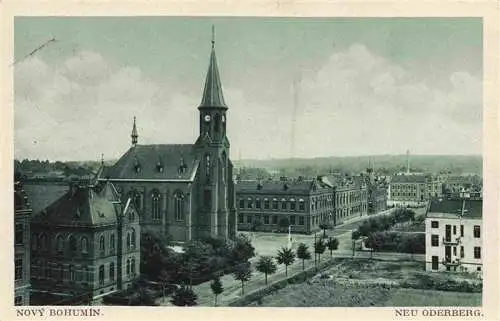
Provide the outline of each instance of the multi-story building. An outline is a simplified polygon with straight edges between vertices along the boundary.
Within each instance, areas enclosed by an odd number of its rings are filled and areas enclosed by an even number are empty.
[[[370,167],[367,171],[368,176],[364,176],[367,187],[368,195],[368,214],[374,214],[383,211],[387,209],[387,201],[388,197],[387,190],[388,183],[386,182],[385,177],[378,177],[374,175],[373,170]]]
[[[366,181],[360,177],[343,176],[332,176],[328,178],[330,182],[332,182],[334,198],[335,215],[333,217],[333,225],[338,225],[351,218],[368,214],[368,191]]]
[[[319,230],[320,223],[332,221],[334,210],[332,187],[320,177],[313,179],[302,179],[288,180],[284,177],[280,180],[250,181],[237,181],[236,188],[236,194],[238,205],[238,230],[245,230],[276,231],[278,230],[288,231],[288,226],[291,226],[291,231],[297,233],[311,233]]]
[[[140,276],[140,232],[139,217],[130,199],[122,203],[117,192],[111,183],[103,182],[96,184],[80,184],[76,182],[71,184],[68,192],[33,217],[31,223],[31,275],[33,304],[59,304],[63,302],[70,304],[97,302],[104,296],[126,288]]]
[[[443,183],[441,179],[438,176],[434,175],[427,175],[426,178],[426,195],[425,199],[430,200],[434,198],[442,197],[443,195]]]
[[[433,199],[430,203],[427,211],[425,223],[426,227],[426,270],[431,271],[446,271],[477,272],[481,275],[482,265],[482,199],[478,198],[471,198],[468,193],[462,193],[446,199]]]
[[[226,130],[228,108],[224,100],[213,41],[204,89],[200,105],[198,106],[199,136],[194,144],[164,144],[146,145],[138,144],[138,135],[135,118],[131,135],[132,143],[130,148],[113,166],[103,168],[98,178],[101,181],[110,181],[116,186],[123,200],[131,197],[141,219],[141,225],[144,230],[163,235],[168,234],[174,241],[183,242],[208,236],[231,238],[236,237],[236,210],[233,174],[233,165],[230,159],[230,145]]]
[[[30,243],[29,239],[30,233],[30,227],[29,223],[32,210],[29,200],[24,190],[21,175],[18,169],[15,169],[14,180],[14,258],[15,274],[14,286],[15,290],[14,295],[14,301],[15,305],[30,305]]]
[[[428,198],[427,189],[426,178],[424,175],[416,174],[400,174],[392,177],[390,184],[390,195],[389,204],[395,206],[421,206],[425,204]]]

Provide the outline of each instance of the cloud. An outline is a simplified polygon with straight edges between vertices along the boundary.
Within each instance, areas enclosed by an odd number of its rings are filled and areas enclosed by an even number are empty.
[[[296,157],[391,153],[402,153],[409,147],[413,153],[481,153],[482,82],[468,73],[457,71],[448,76],[448,89],[436,88],[431,82],[418,79],[408,70],[374,54],[362,44],[355,44],[343,51],[335,51],[316,71],[305,74],[300,85],[298,110],[292,114],[291,92],[276,92],[272,100],[256,99],[244,88],[224,87],[224,95],[229,106],[228,133],[232,148],[232,157],[256,158],[289,157],[293,142]],[[118,158],[130,145],[130,134],[133,116],[137,116],[140,143],[193,143],[198,135],[198,105],[201,99],[200,84],[193,86],[149,78],[138,66],[117,66],[97,52],[83,51],[57,64],[50,64],[36,57],[20,62],[15,69],[15,157],[43,158],[69,160],[98,159],[103,152],[106,158]],[[266,82],[260,74],[252,86],[266,88]],[[274,77],[271,69],[266,77]]]

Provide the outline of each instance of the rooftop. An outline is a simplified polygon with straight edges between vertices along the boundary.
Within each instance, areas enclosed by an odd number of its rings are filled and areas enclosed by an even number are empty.
[[[428,208],[427,217],[444,218],[459,218],[463,212],[462,218],[467,219],[482,219],[482,199],[461,199],[457,198],[453,199],[444,199],[440,198],[431,201]]]

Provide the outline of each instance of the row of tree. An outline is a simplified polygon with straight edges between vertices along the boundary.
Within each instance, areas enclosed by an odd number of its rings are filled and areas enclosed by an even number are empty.
[[[371,254],[382,251],[387,252],[393,252],[410,253],[413,259],[413,254],[425,254],[425,233],[407,233],[383,231],[381,232],[375,232],[370,234],[365,241],[366,246],[372,249]]]

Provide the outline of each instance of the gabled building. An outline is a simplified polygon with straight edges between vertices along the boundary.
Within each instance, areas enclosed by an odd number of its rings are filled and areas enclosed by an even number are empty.
[[[122,203],[113,185],[107,181],[93,185],[72,183],[67,193],[58,199],[32,218],[31,225],[31,264],[32,304],[37,305],[68,304],[72,305],[98,302],[101,297],[126,288],[140,276],[140,232],[139,217],[130,199]]]
[[[15,168],[14,181],[14,264],[15,270],[14,291],[14,305],[30,305],[30,240],[30,221],[32,210],[28,197],[23,186],[22,175],[19,168]]]
[[[199,135],[195,143],[182,145],[168,144],[144,145],[140,144],[135,118],[131,136],[131,147],[113,166],[103,168],[98,177],[99,181],[110,181],[115,185],[121,197],[122,201],[131,198],[135,207],[140,215],[142,228],[153,233],[168,234],[176,241],[182,242],[209,236],[228,238],[234,238],[236,234],[236,222],[235,193],[233,179],[233,165],[230,159],[230,144],[227,135],[228,108],[224,99],[217,63],[214,40],[212,40],[212,46],[202,99],[198,107]]]
[[[481,275],[482,265],[482,225],[482,199],[472,199],[468,193],[463,193],[460,195],[455,195],[447,199],[441,198],[430,201],[426,216],[425,224],[426,228],[426,270],[431,271],[479,272]]]

